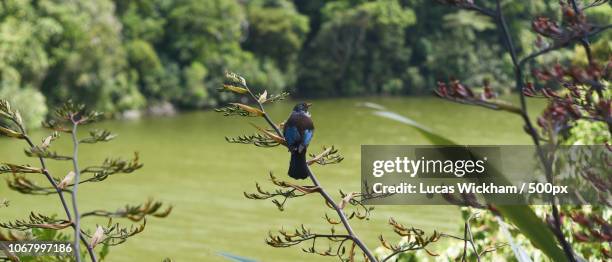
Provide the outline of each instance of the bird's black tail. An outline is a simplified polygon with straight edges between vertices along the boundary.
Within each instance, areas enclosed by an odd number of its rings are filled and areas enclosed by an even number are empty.
[[[306,161],[306,150],[302,150],[302,152],[301,153],[297,152],[292,152],[291,154],[290,167],[289,165],[288,175],[293,178],[298,179],[306,179],[308,176],[308,167]]]

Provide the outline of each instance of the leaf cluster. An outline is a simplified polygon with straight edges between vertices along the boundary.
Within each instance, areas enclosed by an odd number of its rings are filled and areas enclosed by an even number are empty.
[[[164,202],[154,201],[150,199],[145,202],[141,204],[137,205],[126,205],[114,212],[110,212],[105,210],[96,210],[82,214],[82,217],[93,216],[115,218],[126,218],[134,222],[138,222],[142,220],[147,216],[151,216],[160,218],[164,218],[168,216],[171,212],[173,208],[172,206],[169,206],[164,209],[162,209]]]
[[[40,228],[60,230],[68,227],[72,225],[71,221],[57,219],[53,217],[31,212],[27,219],[11,221],[11,222],[0,223],[0,228],[23,231],[28,230],[34,228]]]

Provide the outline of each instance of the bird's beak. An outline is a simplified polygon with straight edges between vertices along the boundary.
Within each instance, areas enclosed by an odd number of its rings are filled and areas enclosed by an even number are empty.
[[[312,103],[306,103],[307,108],[310,108],[312,105]]]

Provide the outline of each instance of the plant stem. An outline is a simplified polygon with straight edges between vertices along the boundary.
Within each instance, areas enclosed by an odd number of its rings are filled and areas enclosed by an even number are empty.
[[[464,262],[466,261],[467,251],[467,241],[468,243],[467,232],[468,223],[466,220],[464,227],[464,236],[463,241],[464,239],[464,245],[463,249],[462,260],[460,261]]]
[[[62,189],[59,188],[57,184],[48,170],[46,165],[46,161],[42,157],[38,157],[40,162],[43,174],[55,190],[60,200],[68,221],[72,221],[72,216],[66,200],[63,193]],[[95,254],[92,247],[82,235],[80,241],[87,247],[88,253],[92,261],[93,262],[97,261]],[[20,128],[20,130],[24,137],[24,139],[31,148],[35,146],[30,137],[26,133],[24,128],[20,124],[16,125]],[[74,223],[71,223],[71,227],[76,230]]]
[[[473,235],[471,229],[470,225],[470,221],[472,217],[472,215],[470,215],[470,216],[468,219],[465,224],[469,238],[470,241],[469,241],[471,245],[478,262],[480,262],[480,256],[474,243]]]
[[[77,138],[77,133],[78,122],[71,118],[73,125],[71,134],[73,145],[73,155],[72,157],[73,167],[75,175],[74,180],[74,184],[72,190],[72,200],[74,219],[74,229],[75,235],[74,244],[75,254],[77,262],[81,262],[80,253],[80,246],[79,241],[81,237],[80,226],[80,215],[78,209],[78,189],[80,174],[80,170],[78,166],[78,150],[79,142]]]
[[[519,67],[523,67],[526,63],[542,55],[565,47],[570,46],[569,44],[575,41],[577,41],[573,39],[568,42],[556,43],[546,48],[536,51],[529,55],[521,59],[519,63]],[[596,35],[609,29],[612,28],[612,24],[610,25],[598,26],[593,30],[587,34],[584,35],[585,39],[591,36]],[[588,55],[588,59],[592,59],[592,57]],[[589,64],[593,63],[589,60]],[[589,49],[590,51],[590,46]]]
[[[382,258],[381,262],[385,262],[392,258],[393,257],[401,253],[403,253],[409,251],[414,251],[423,249],[423,247],[416,247],[414,248],[409,248],[399,249],[394,251],[389,255],[383,259]]]
[[[46,163],[42,157],[38,157],[40,162],[43,174],[47,179],[54,189],[58,195],[62,205],[68,221],[72,221],[72,217],[67,202],[64,197],[63,192],[57,185],[57,184],[49,172],[46,166]],[[35,146],[31,140],[27,135],[24,135],[24,138],[30,147],[34,147]]]
[[[539,158],[544,166],[545,171],[548,182],[554,184],[552,170],[552,162],[546,158],[540,144],[540,140],[538,132],[534,127],[529,117],[525,97],[522,91],[523,87],[523,76],[521,64],[518,60],[515,48],[512,41],[512,38],[507,25],[501,8],[501,4],[500,0],[496,0],[497,23],[502,32],[502,35],[506,43],[507,49],[511,56],[515,73],[516,88],[519,95],[521,106],[521,115],[524,121],[526,127],[536,147]],[[556,204],[556,198],[553,196],[551,200],[552,213],[555,223],[554,233],[561,245],[566,255],[570,262],[576,262],[572,247],[565,238],[562,231],[558,208]]]
[[[263,112],[263,116],[266,121],[275,131],[279,137],[283,137],[282,133],[278,127],[271,119],[267,113],[266,113],[262,103],[261,102],[260,103],[258,99],[252,92],[249,88],[245,86],[248,92],[252,98],[258,105],[259,109]]]
[[[589,65],[592,65],[593,62],[592,55],[588,38],[585,35],[585,37],[580,40],[580,41],[584,48],[586,53]],[[583,12],[580,10],[575,0],[568,0],[570,3],[576,15],[578,15]]]
[[[350,238],[355,243],[356,243],[368,259],[371,262],[376,262],[376,259],[372,253],[363,242],[356,234],[352,228],[346,216],[342,210],[338,206],[331,197],[322,186],[316,177],[307,165],[307,169],[309,176],[315,187],[319,189],[318,191],[321,196],[331,205],[338,215]],[[279,137],[284,137],[282,133],[275,123],[271,119],[265,111],[262,103],[258,101],[258,99],[252,92],[249,88],[245,86],[249,93],[253,99],[258,105],[260,109],[263,113],[263,117],[267,122],[275,131]]]
[[[595,65],[595,63],[592,56],[592,52],[590,46],[588,35],[585,35],[580,41],[583,46],[584,47],[588,62],[589,66]],[[600,85],[593,85],[593,90],[594,88],[597,93],[600,99],[604,99],[603,87]],[[575,0],[568,0],[571,4],[573,9],[577,15],[584,11],[580,10]],[[607,123],[609,132],[612,134],[612,117],[608,117],[605,121]],[[602,27],[603,28],[599,30],[605,30],[605,29],[610,27],[610,25]]]

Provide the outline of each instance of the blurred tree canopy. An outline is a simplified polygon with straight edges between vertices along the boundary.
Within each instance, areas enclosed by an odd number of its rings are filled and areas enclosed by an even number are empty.
[[[7,98],[21,107],[23,114],[35,124],[45,117],[47,109],[70,99],[104,111],[118,113],[132,109],[140,109],[162,103],[170,103],[179,108],[192,109],[212,106],[231,98],[213,91],[221,83],[224,70],[231,70],[248,77],[254,90],[261,91],[265,88],[270,92],[291,91],[302,97],[402,94],[426,94],[434,87],[436,80],[453,76],[469,85],[477,86],[487,79],[501,91],[510,90],[512,68],[494,31],[493,22],[472,12],[451,9],[426,0],[166,0],[108,0],[86,1],[38,0],[2,0],[0,4],[0,97]],[[556,16],[558,1],[503,1],[505,11],[522,53],[534,51],[535,35],[530,32],[530,17],[541,14]],[[612,36],[609,31],[594,42],[595,56],[607,59],[612,47]],[[600,25],[612,23],[610,4],[587,11],[588,16]],[[585,63],[584,52],[577,57],[569,57],[570,52],[559,51],[539,62],[563,61]]]

